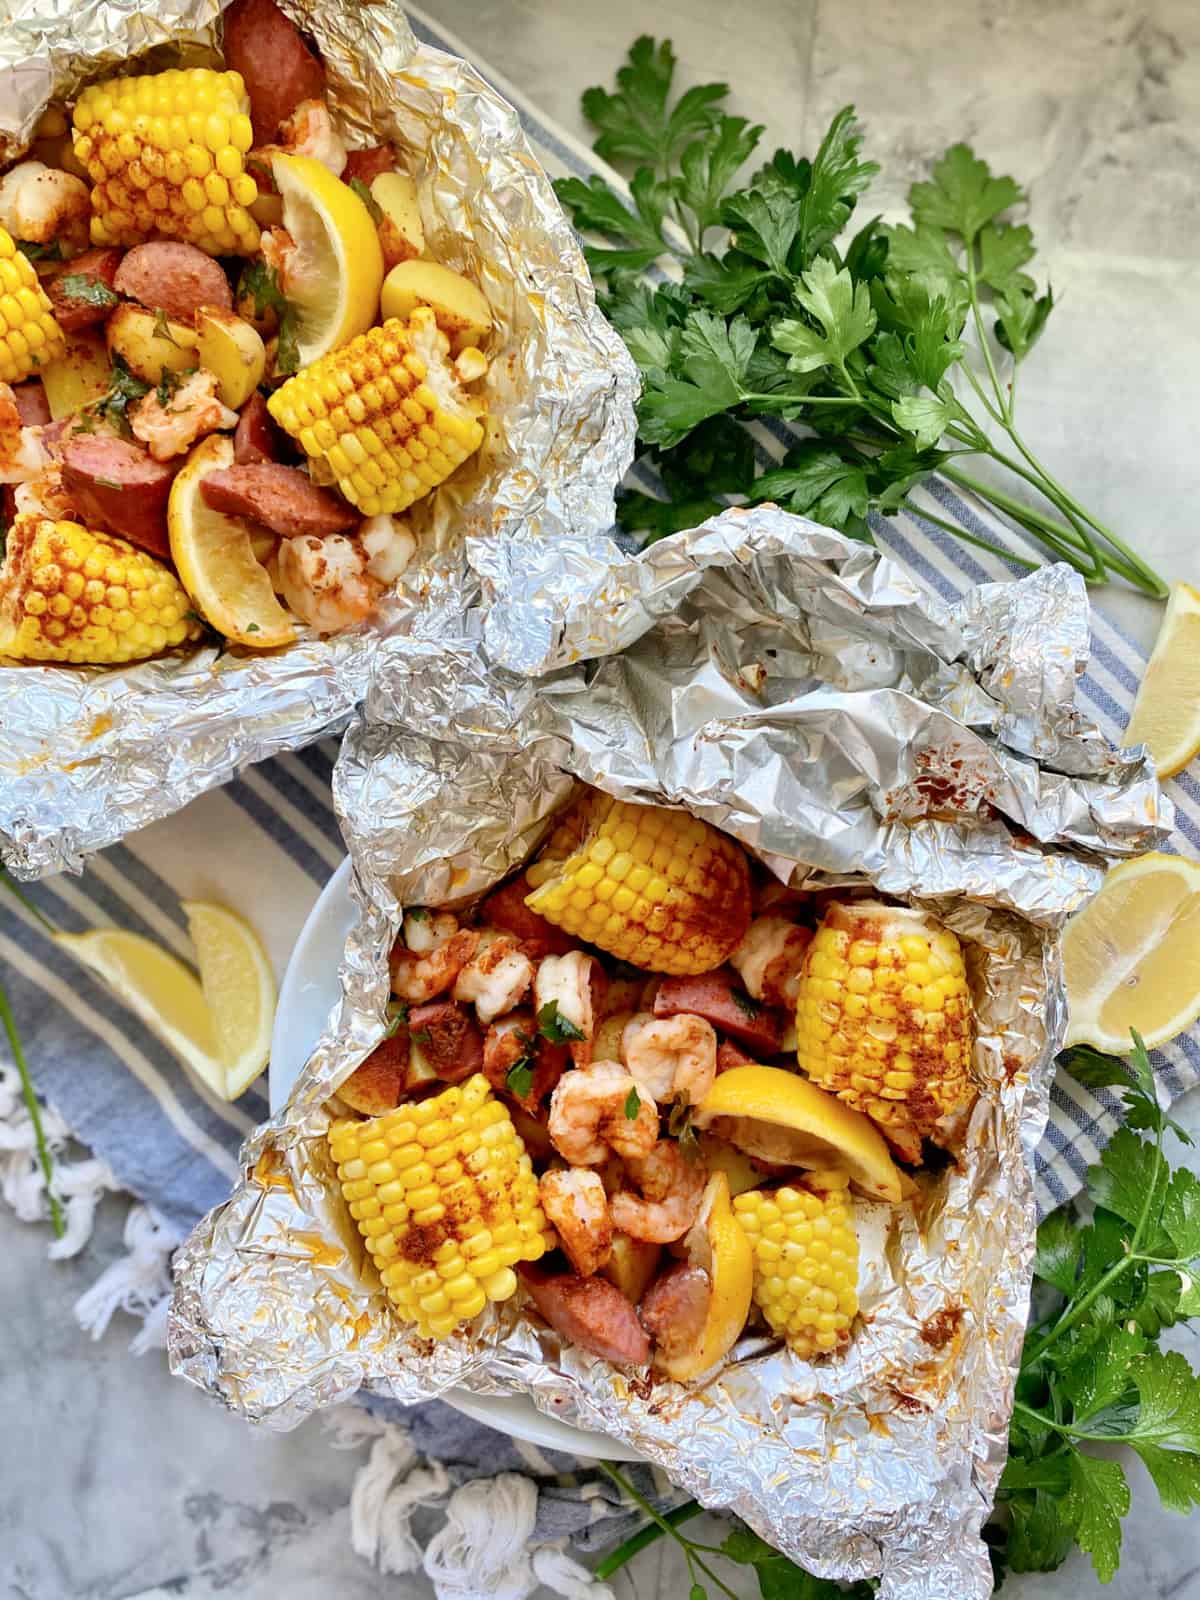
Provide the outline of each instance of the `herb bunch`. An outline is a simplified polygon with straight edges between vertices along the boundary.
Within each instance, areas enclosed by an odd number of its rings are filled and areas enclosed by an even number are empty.
[[[1088,1221],[1071,1208],[1050,1214],[1038,1231],[1033,1306],[1018,1375],[1007,1466],[1000,1482],[996,1519],[985,1529],[999,1588],[1007,1572],[1049,1571],[1058,1568],[1076,1546],[1089,1554],[1100,1582],[1108,1583],[1119,1566],[1123,1520],[1131,1505],[1124,1467],[1096,1450],[1118,1442],[1137,1452],[1168,1510],[1186,1513],[1200,1501],[1200,1379],[1182,1355],[1159,1348],[1163,1331],[1200,1314],[1200,1179],[1184,1167],[1172,1168],[1162,1148],[1168,1131],[1190,1145],[1189,1135],[1159,1107],[1147,1052],[1135,1033],[1130,1064],[1082,1047],[1065,1053],[1061,1063],[1087,1087],[1119,1087],[1125,1103],[1126,1121],[1088,1176]],[[607,1578],[658,1537],[671,1536],[683,1546],[692,1582],[689,1600],[731,1592],[707,1558],[717,1555],[755,1567],[763,1600],[836,1600],[873,1594],[874,1585],[843,1586],[813,1577],[740,1525],[717,1547],[695,1542],[678,1529],[702,1509],[693,1501],[660,1515],[610,1463],[603,1468],[652,1520],[601,1562],[597,1576]]]
[[[966,144],[953,145],[909,194],[910,224],[889,227],[876,216],[845,241],[846,226],[879,167],[861,156],[863,133],[850,106],[838,112],[812,160],[781,149],[741,187],[734,186],[765,130],[723,110],[727,84],[701,84],[671,99],[675,60],[670,42],[643,36],[632,47],[612,92],[594,86],[581,99],[598,154],[630,175],[627,199],[602,178],[558,180],[556,190],[582,234],[606,241],[584,245],[603,309],[623,337],[644,379],[638,414],[643,459],[663,485],[663,498],[629,491],[618,506],[622,525],[651,539],[694,525],[721,507],[717,496],[778,503],[858,538],[870,539],[868,514],[910,509],[969,543],[998,548],[909,500],[914,489],[934,471],[1006,513],[1047,551],[1098,584],[1117,576],[1154,597],[1167,593],[1161,578],[1050,474],[1015,427],[1016,374],[1045,328],[1054,300],[1027,272],[1035,253],[1031,229],[1006,215],[1026,198],[1012,177],[996,177]],[[805,425],[812,433],[760,476],[753,439],[742,425],[756,419]],[[960,464],[982,456],[1036,495],[1036,504],[978,479]]]

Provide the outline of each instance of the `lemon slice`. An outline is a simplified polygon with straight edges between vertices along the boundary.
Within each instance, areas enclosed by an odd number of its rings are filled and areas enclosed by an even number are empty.
[[[1160,1045],[1190,1026],[1200,1014],[1200,863],[1160,853],[1149,853],[1111,869],[1098,895],[1067,925],[1062,946],[1069,1013],[1066,1044],[1088,1043],[1106,1052],[1125,1053],[1131,1048],[1130,1029],[1137,1029],[1148,1048]]]
[[[361,198],[315,158],[278,153],[271,157],[271,170],[282,200],[283,225],[296,246],[287,263],[286,295],[297,314],[296,339],[301,366],[307,365],[370,328],[376,322],[385,266],[375,225]]]
[[[252,537],[245,523],[209,508],[200,491],[201,480],[209,473],[233,465],[235,451],[229,438],[212,434],[194,449],[172,484],[168,504],[168,529],[172,556],[182,584],[206,620],[229,640],[256,648],[273,648],[290,642],[297,636],[293,618],[277,601],[268,572],[256,557]]]
[[[699,1338],[687,1349],[668,1357],[656,1357],[656,1364],[667,1376],[679,1381],[688,1381],[708,1371],[724,1358],[743,1331],[750,1309],[753,1284],[753,1252],[747,1236],[736,1219],[731,1206],[729,1185],[724,1173],[715,1173],[707,1182],[697,1221],[684,1240],[688,1261],[707,1270],[711,1286],[708,1310]]]
[[[256,1079],[268,1063],[276,1002],[275,978],[268,957],[254,930],[239,915],[220,905],[200,901],[182,903],[197,954],[204,996],[212,1013],[218,1051],[225,1068],[225,1098],[236,1099]]]
[[[692,1118],[697,1129],[708,1129],[750,1154],[773,1164],[811,1168],[840,1167],[865,1194],[895,1204],[901,1200],[901,1181],[882,1136],[870,1119],[795,1073],[779,1068],[754,1064],[736,1067],[720,1074]]]
[[[55,941],[83,965],[103,979],[115,994],[151,1031],[172,1049],[192,1072],[217,1096],[226,1098],[226,1072],[221,1060],[212,1014],[197,978],[183,963],[150,940],[122,929],[100,928],[81,934],[57,933]]]
[[[1200,591],[1185,583],[1173,584],[1155,647],[1144,675],[1123,740],[1126,748],[1145,743],[1154,760],[1159,777],[1170,777],[1187,766],[1200,750]]]

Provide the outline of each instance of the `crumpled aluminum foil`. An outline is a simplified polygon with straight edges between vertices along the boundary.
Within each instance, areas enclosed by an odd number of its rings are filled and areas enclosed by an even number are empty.
[[[480,281],[496,315],[492,368],[485,382],[492,426],[483,451],[408,517],[421,536],[421,556],[371,624],[328,640],[307,631],[294,645],[273,654],[206,648],[150,662],[108,669],[0,664],[0,854],[19,877],[81,867],[83,856],[174,810],[251,762],[309,743],[340,726],[368,683],[373,652],[386,633],[420,631],[428,590],[475,552],[513,571],[568,529],[579,535],[612,525],[614,490],[632,457],[637,373],[619,338],[600,315],[575,236],[523,136],[517,114],[465,61],[417,43],[396,0],[367,4],[282,0],[284,8],[317,42],[329,73],[331,105],[355,144],[396,141],[418,180],[429,253]],[[209,0],[17,0],[0,31],[0,166],[24,151],[45,103],[133,60],[155,67],[212,62],[222,4]]]
[[[446,592],[427,615],[428,637],[388,640],[361,718],[346,736],[335,779],[335,800],[354,862],[358,919],[344,952],[341,1001],[284,1109],[246,1143],[243,1184],[197,1228],[179,1255],[169,1337],[172,1368],[246,1417],[285,1427],[366,1385],[408,1403],[457,1387],[528,1394],[542,1411],[630,1442],[706,1505],[728,1507],[813,1572],[845,1578],[881,1574],[885,1600],[966,1600],[991,1594],[990,1566],[979,1534],[1004,1460],[1014,1372],[1025,1328],[1035,1222],[1030,1160],[1046,1121],[1052,1059],[1065,1025],[1057,930],[1098,885],[1105,857],[1145,850],[1171,821],[1145,760],[1111,751],[1073,707],[1073,687],[1087,654],[1087,603],[1081,579],[1064,567],[980,589],[949,609],[876,552],[774,508],[726,513],[586,581],[547,631],[548,609],[481,605],[478,585]],[[784,881],[815,887],[864,883],[927,905],[969,942],[979,1028],[975,1065],[982,1090],[958,1162],[924,1184],[921,1199],[899,1209],[861,1204],[863,1322],[844,1357],[812,1367],[759,1336],[745,1336],[717,1377],[699,1389],[634,1379],[563,1342],[512,1302],[486,1313],[468,1334],[430,1347],[391,1317],[331,1180],[324,1102],[381,1036],[388,990],[387,959],[405,904],[469,901],[531,854],[579,778],[630,800],[680,805],[736,835]],[[536,681],[506,670],[496,658],[533,650],[565,659]]]

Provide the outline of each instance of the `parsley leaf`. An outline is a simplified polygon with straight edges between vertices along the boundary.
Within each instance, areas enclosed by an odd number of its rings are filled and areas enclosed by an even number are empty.
[[[655,166],[667,166],[684,145],[711,129],[721,115],[717,104],[728,96],[728,85],[717,83],[697,86],[685,92],[672,107],[669,102],[676,60],[669,40],[657,45],[652,36],[640,36],[630,49],[628,61],[617,73],[617,93],[610,93],[598,87],[586,90],[581,98],[584,117],[600,132],[593,146],[605,160],[617,163],[630,160]]]
[[[153,329],[153,337],[163,340],[176,348],[180,348],[179,343],[172,333],[168,319],[164,310],[160,307],[155,310]]]
[[[105,420],[127,438],[132,436],[132,430],[127,416],[129,406],[149,393],[151,386],[132,373],[121,356],[113,351],[111,358],[110,384],[106,393],[93,403],[92,409],[95,414]]]
[[[115,306],[119,302],[120,296],[101,280],[85,273],[67,273],[56,278],[56,289],[72,302],[105,309]]]
[[[516,1098],[521,1099],[528,1096],[532,1088],[534,1072],[533,1057],[527,1052],[520,1056],[508,1071],[505,1078],[506,1087]]]
[[[638,1090],[635,1085],[629,1090],[624,1102],[624,1115],[627,1120],[636,1120],[642,1104]]]
[[[377,226],[383,219],[383,213],[382,209],[372,195],[369,187],[363,179],[356,176],[348,179],[348,186],[358,197],[362,202],[372,221]]]
[[[1075,1540],[1083,1550],[1091,1554],[1094,1567],[1101,1583],[1109,1583],[1119,1564],[1121,1543],[1121,1519],[1129,1512],[1130,1494],[1123,1470],[1119,1463],[1072,1451],[1069,1464],[1070,1486],[1062,1504],[1063,1516],[1073,1528]]]
[[[541,1007],[537,1013],[538,1032],[553,1044],[581,1040],[585,1037],[583,1030],[563,1015],[560,1010],[557,1001],[551,1000]]]
[[[14,241],[16,247],[30,262],[63,260],[61,240],[54,240],[44,243],[18,239]]]
[[[973,244],[984,225],[1022,200],[1025,195],[1011,177],[994,178],[986,162],[978,158],[967,145],[960,143],[951,147],[934,166],[931,180],[914,184],[909,191],[909,204],[916,222],[959,233],[968,244]]]
[[[790,356],[789,367],[796,372],[809,372],[831,364],[844,372],[847,356],[865,342],[875,329],[877,320],[866,285],[855,283],[847,269],[838,267],[827,258],[819,258],[794,288],[794,298],[813,320],[814,325],[785,318],[775,324],[771,343]]]

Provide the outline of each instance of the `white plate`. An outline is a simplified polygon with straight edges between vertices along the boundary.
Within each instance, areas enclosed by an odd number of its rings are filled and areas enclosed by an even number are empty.
[[[280,1109],[339,997],[339,968],[345,941],[356,915],[350,894],[351,863],[348,856],[329,880],[313,908],[294,947],[281,986],[272,1043],[269,1084],[271,1109]],[[482,1396],[455,1390],[444,1396],[448,1403],[470,1417],[511,1436],[579,1456],[626,1460],[640,1459],[628,1446],[603,1434],[576,1429],[539,1412],[525,1396]]]

